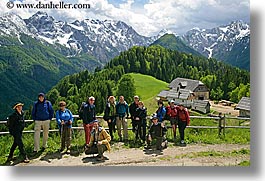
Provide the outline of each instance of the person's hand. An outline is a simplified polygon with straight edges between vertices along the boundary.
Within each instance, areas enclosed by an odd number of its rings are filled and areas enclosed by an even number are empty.
[[[108,122],[111,123],[111,119],[109,119]]]
[[[140,120],[139,117],[136,117],[135,120]]]
[[[72,123],[72,121],[67,122],[69,123],[70,126]]]
[[[164,127],[164,123],[162,121],[161,123],[161,127]]]
[[[102,145],[102,141],[98,141],[97,145],[98,143],[98,145]]]
[[[152,141],[151,135],[149,135],[148,138],[149,141]]]
[[[64,125],[65,123],[63,119],[61,122],[61,125]]]

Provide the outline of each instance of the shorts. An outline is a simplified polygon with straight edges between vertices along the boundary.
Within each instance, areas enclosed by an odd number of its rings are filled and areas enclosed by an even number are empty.
[[[173,125],[178,125],[178,121],[177,118],[170,118],[169,121],[170,119],[170,124]]]

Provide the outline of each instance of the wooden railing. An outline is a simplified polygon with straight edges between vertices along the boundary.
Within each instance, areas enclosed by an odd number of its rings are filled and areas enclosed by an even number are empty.
[[[227,116],[222,117],[216,116],[212,117],[208,116],[190,116],[191,122],[192,124],[192,119],[209,119],[218,120],[218,125],[216,126],[187,126],[187,128],[207,129],[217,129],[219,130],[218,133],[220,136],[223,132],[223,135],[225,135],[225,129],[228,128],[246,129],[250,129],[250,126],[240,126],[240,122],[241,123],[245,121],[249,121],[251,120],[250,118],[236,117],[225,117]],[[229,119],[234,119],[239,120],[239,126],[230,126],[226,125],[226,120]],[[73,130],[80,130],[85,129],[82,127],[72,127]],[[23,133],[34,133],[34,130],[26,130],[28,131],[23,131]],[[9,134],[9,132],[0,132],[0,136],[1,135]],[[54,130],[48,130],[51,132],[57,132],[60,130],[56,129],[52,129]],[[5,119],[4,121],[0,121],[0,124],[6,124],[7,121]],[[78,119],[80,117],[77,115],[73,115],[74,119]],[[103,116],[97,116],[97,119],[102,120],[103,118]],[[26,124],[28,122],[33,122],[33,120],[25,120]],[[171,126],[167,126],[167,128],[171,128]],[[128,130],[132,130],[132,128],[128,128]],[[52,121],[55,121],[55,118],[53,118]],[[148,120],[150,120],[150,117],[148,117]],[[104,128],[107,130],[108,130],[108,128]]]

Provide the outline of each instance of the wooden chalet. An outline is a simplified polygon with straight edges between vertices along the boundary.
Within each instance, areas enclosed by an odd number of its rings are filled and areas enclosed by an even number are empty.
[[[238,104],[235,108],[235,110],[239,110],[239,116],[242,117],[250,117],[250,104],[251,102],[250,97],[242,97]]]

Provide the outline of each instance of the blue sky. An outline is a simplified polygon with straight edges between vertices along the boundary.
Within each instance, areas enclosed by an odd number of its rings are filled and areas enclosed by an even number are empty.
[[[117,0],[63,0],[66,3],[87,3],[91,5],[91,9],[67,10],[43,10],[56,19],[71,22],[77,19],[81,20],[84,19],[92,18],[101,20],[110,19],[123,21],[134,28],[140,35],[151,36],[156,35],[161,29],[167,29],[180,35],[195,27],[205,29],[227,24],[236,20],[242,20],[249,23],[250,19],[250,4],[249,0]],[[19,15],[23,18],[27,18],[38,11],[38,9],[18,9],[14,8],[10,10],[6,7],[6,3],[10,0],[1,0],[0,5],[1,10],[0,15],[9,12],[13,12]],[[19,0],[25,3],[36,3],[40,1],[43,3],[48,3],[52,0]],[[60,0],[55,0],[52,2],[59,2]],[[14,2],[19,4],[18,0]]]

